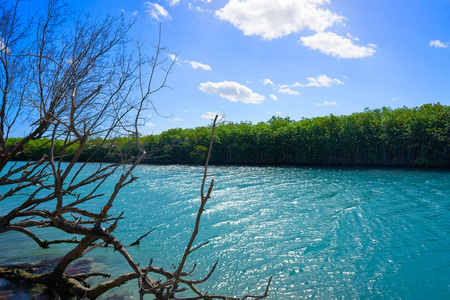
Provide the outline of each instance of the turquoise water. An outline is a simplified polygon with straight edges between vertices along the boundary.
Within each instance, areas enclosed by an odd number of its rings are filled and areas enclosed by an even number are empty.
[[[193,253],[188,268],[197,261],[197,277],[205,276],[215,261],[219,260],[218,267],[209,281],[202,285],[203,291],[234,296],[262,292],[269,277],[274,274],[269,299],[340,298],[387,299],[450,299],[450,172],[438,170],[344,168],[250,167],[212,167],[209,171],[215,175],[215,187],[203,218],[198,243],[209,240],[208,245]],[[111,211],[116,215],[124,211],[126,219],[121,222],[116,234],[123,243],[130,243],[151,228],[157,229],[138,246],[128,249],[137,261],[146,266],[152,257],[155,264],[169,269],[180,260],[183,246],[187,244],[198,207],[202,168],[195,166],[140,166],[135,173],[140,179],[123,190]],[[55,257],[74,246],[56,245],[49,249],[42,249],[19,233],[0,234],[0,266],[9,262],[37,262],[41,259]],[[109,249],[96,249],[87,255],[95,270],[117,274],[132,271],[120,256]],[[103,298],[114,294],[129,297],[137,297],[137,282],[132,282],[113,291]],[[90,207],[98,211],[104,203],[104,197]],[[39,237],[50,239],[54,234],[50,228]],[[0,202],[1,214],[9,209],[10,204]],[[110,192],[114,184],[107,183],[103,186],[104,192]],[[12,288],[3,281],[0,285],[5,289]],[[17,251],[17,245],[30,251]]]

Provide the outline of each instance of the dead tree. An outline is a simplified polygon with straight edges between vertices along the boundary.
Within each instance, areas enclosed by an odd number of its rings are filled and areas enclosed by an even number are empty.
[[[109,212],[122,188],[136,180],[132,172],[143,159],[152,156],[139,141],[139,128],[144,120],[142,115],[147,108],[153,109],[152,95],[164,88],[173,64],[164,60],[160,54],[166,50],[160,45],[160,35],[152,58],[142,56],[140,44],[134,55],[126,50],[127,34],[133,24],[127,24],[122,17],[107,17],[101,21],[79,13],[75,19],[70,8],[56,0],[49,1],[44,14],[33,19],[23,19],[19,12],[19,0],[12,6],[0,0],[0,172],[1,202],[19,198],[21,203],[9,211],[2,211],[0,218],[0,234],[10,231],[16,231],[32,239],[44,249],[55,243],[74,243],[75,247],[60,259],[51,271],[37,275],[28,270],[12,267],[0,267],[0,278],[25,281],[31,284],[45,285],[57,295],[73,295],[92,299],[130,280],[137,279],[140,295],[152,294],[156,299],[259,299],[267,297],[270,280],[263,295],[247,295],[240,298],[212,295],[200,291],[197,285],[207,280],[215,269],[217,262],[205,278],[197,280],[190,279],[193,274],[185,270],[189,254],[208,243],[194,246],[202,213],[213,188],[213,180],[205,193],[208,163],[214,135],[214,125],[201,188],[200,206],[192,235],[174,272],[152,265],[152,259],[147,267],[141,267],[135,262],[121,242],[115,237],[114,232],[123,216],[112,216]],[[86,284],[86,279],[95,276],[109,276],[105,273],[65,274],[69,264],[79,259],[91,250],[102,245],[110,245],[130,265],[130,272],[91,287]],[[125,135],[133,135],[138,155],[131,157],[122,156],[118,162],[98,164],[96,170],[82,176],[88,164],[98,151],[114,151],[114,138]],[[36,160],[15,164],[14,160],[31,142],[47,137],[51,151]],[[43,240],[34,229],[50,227],[69,234],[82,236],[81,240],[72,239],[53,241]],[[109,194],[99,192],[100,186],[120,171],[120,176]],[[93,201],[102,207],[98,212],[81,209],[79,205]],[[11,139],[19,124],[25,124],[23,138]],[[166,280],[155,280],[150,274],[159,274]],[[80,164],[80,159],[88,149],[90,154]],[[189,289],[194,296],[182,296]],[[98,199],[108,199],[100,204]]]

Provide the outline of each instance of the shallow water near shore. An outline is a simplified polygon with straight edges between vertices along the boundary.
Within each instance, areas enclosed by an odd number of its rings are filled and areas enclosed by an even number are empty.
[[[210,173],[214,174],[215,186],[203,217],[197,244],[210,240],[209,244],[194,252],[188,262],[188,269],[197,262],[196,279],[205,276],[217,259],[219,263],[216,272],[200,288],[211,293],[233,296],[263,293],[269,276],[274,275],[268,299],[299,299],[315,297],[320,299],[343,298],[450,299],[450,172],[445,170],[349,168],[267,167],[210,166]],[[145,267],[152,257],[154,265],[171,270],[179,261],[192,229],[199,204],[200,187],[203,168],[198,166],[144,165],[137,168],[135,174],[140,179],[123,189],[110,212],[116,215],[123,211],[126,218],[120,222],[116,234],[124,244],[131,243],[150,229],[156,229],[141,244],[128,249],[134,258]],[[43,259],[51,259],[63,254],[74,245],[54,245],[49,249],[41,249],[23,234],[10,232],[0,235],[0,265],[15,263],[36,263]],[[110,249],[96,249],[88,254],[92,270],[118,275],[132,270],[121,257]],[[137,280],[113,290],[101,298],[114,297],[137,298]],[[42,240],[55,238],[55,231],[49,228],[38,234]],[[98,211],[107,198],[100,198],[86,207]],[[0,205],[1,215],[12,208],[14,204],[4,200]],[[115,184],[112,180],[101,186],[105,193],[111,192]],[[0,289],[12,289],[11,285],[2,280]]]

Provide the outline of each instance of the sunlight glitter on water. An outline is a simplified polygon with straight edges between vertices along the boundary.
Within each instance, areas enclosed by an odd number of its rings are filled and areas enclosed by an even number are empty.
[[[448,298],[450,294],[450,260],[448,235],[450,231],[450,173],[446,171],[400,169],[254,167],[210,167],[210,171],[215,174],[215,187],[202,220],[202,226],[197,243],[210,240],[210,244],[193,253],[190,263],[197,261],[198,277],[204,276],[215,261],[219,260],[218,268],[210,280],[203,285],[204,290],[231,296],[262,292],[270,275],[274,275],[270,299],[333,298]],[[132,241],[150,228],[157,228],[142,244],[129,251],[145,266],[152,257],[155,265],[161,265],[168,269],[179,260],[183,246],[187,243],[198,207],[202,168],[195,166],[141,166],[136,171],[139,180],[125,189],[113,208],[115,215],[124,210],[126,218],[116,232],[122,241]],[[99,270],[118,274],[131,271],[112,251],[99,249],[92,252]],[[2,238],[1,264],[10,259],[25,259],[14,252],[10,239],[22,239],[24,244],[35,246],[23,237],[10,235]],[[136,283],[130,283],[123,288],[125,294],[137,296]],[[63,246],[50,251],[63,251]],[[108,182],[103,188],[107,191],[110,187]],[[92,207],[98,208],[102,203],[95,203]]]

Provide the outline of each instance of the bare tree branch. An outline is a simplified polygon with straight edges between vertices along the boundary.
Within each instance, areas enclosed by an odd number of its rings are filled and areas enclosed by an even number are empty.
[[[11,4],[0,0],[0,202],[14,202],[10,209],[0,212],[0,234],[13,231],[22,233],[43,248],[65,242],[74,247],[58,259],[49,272],[35,275],[32,270],[23,270],[17,267],[0,267],[0,278],[23,281],[32,284],[44,285],[57,295],[68,294],[82,298],[93,298],[136,278],[141,298],[150,293],[157,299],[239,299],[203,293],[198,286],[208,280],[216,269],[217,261],[204,278],[192,280],[196,265],[185,271],[191,253],[207,245],[208,241],[196,242],[202,216],[214,185],[214,178],[205,192],[208,167],[214,138],[217,116],[213,123],[209,149],[202,179],[199,208],[191,236],[180,261],[173,272],[149,263],[148,267],[142,269],[126,249],[137,245],[155,229],[150,230],[128,245],[123,245],[114,233],[124,215],[113,215],[111,209],[123,188],[139,179],[132,173],[142,161],[155,154],[140,139],[140,131],[147,109],[160,114],[152,99],[156,93],[168,87],[167,82],[175,61],[169,61],[164,54],[166,50],[162,43],[160,26],[153,57],[147,58],[141,51],[141,42],[136,45],[136,54],[126,49],[128,32],[135,22],[125,23],[123,16],[108,16],[101,20],[82,13],[76,13],[60,0],[49,0],[43,13],[31,18],[23,18],[18,11],[19,0]],[[127,263],[131,271],[90,288],[86,280],[94,276],[109,277],[103,272],[68,274],[68,266],[97,248],[113,247],[116,255]],[[71,236],[69,238],[41,240],[41,229],[47,227]],[[124,135],[133,136],[132,150],[119,152],[115,150]],[[41,153],[35,161],[13,162],[25,152]],[[247,295],[243,298],[261,299],[268,296],[269,282],[265,294],[257,296]],[[113,190],[100,191],[106,181],[114,183]],[[11,138],[10,133],[19,129],[23,131],[22,138]],[[176,298],[187,291],[195,294],[193,298]],[[80,206],[89,203],[101,208],[95,211]],[[88,164],[103,155],[98,165]],[[109,163],[112,153],[119,159]]]

